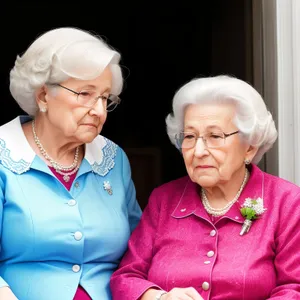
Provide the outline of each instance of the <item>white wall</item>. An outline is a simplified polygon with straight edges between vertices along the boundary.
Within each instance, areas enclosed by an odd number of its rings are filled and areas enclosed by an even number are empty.
[[[274,117],[277,127],[279,135],[277,143],[270,152],[266,155],[265,162],[267,171],[300,185],[300,72],[300,0],[253,0],[253,18],[254,64],[254,85],[263,95]]]

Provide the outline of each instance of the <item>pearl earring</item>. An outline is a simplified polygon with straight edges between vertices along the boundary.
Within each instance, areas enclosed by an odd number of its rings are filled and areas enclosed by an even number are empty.
[[[248,165],[252,162],[248,159],[245,159],[244,162],[247,166]]]
[[[44,113],[47,112],[47,108],[45,107],[40,107],[40,112]]]

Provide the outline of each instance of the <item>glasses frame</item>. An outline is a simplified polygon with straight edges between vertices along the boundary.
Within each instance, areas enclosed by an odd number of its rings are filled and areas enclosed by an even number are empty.
[[[113,94],[109,94],[109,96],[108,97],[104,97],[108,100],[112,101],[112,103],[116,104],[113,108],[109,110],[109,105],[107,108],[106,106],[106,111],[109,112],[113,111],[121,102],[121,100],[119,96]],[[50,85],[57,86],[58,86],[73,93],[77,95],[77,100],[79,95],[80,97],[81,92],[77,92],[71,89],[60,84],[52,84]],[[95,98],[93,104],[91,105],[81,105],[88,108],[89,108],[93,107],[98,100],[101,99],[103,100],[104,96],[100,95]],[[112,95],[115,97],[116,97],[117,101],[114,101],[108,98]],[[78,100],[77,101],[79,104]]]
[[[204,135],[200,136],[200,135],[197,137],[196,133],[192,132],[188,132],[189,133],[193,133],[194,134],[196,138],[194,146],[186,148],[187,147],[183,148],[182,147],[183,140],[179,139],[178,136],[180,134],[187,133],[187,132],[183,131],[178,134],[175,135],[176,142],[179,148],[182,149],[191,149],[195,147],[199,138],[201,138],[206,148],[211,149],[215,149],[223,147],[221,146],[211,147],[207,146],[207,141]],[[227,137],[234,135],[240,132],[239,130],[229,133],[226,133],[222,131],[219,132],[221,133],[225,136],[222,139],[224,140],[224,144],[225,146],[225,141]]]

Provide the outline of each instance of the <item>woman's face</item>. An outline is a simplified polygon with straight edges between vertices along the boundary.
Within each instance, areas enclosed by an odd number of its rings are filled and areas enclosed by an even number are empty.
[[[219,148],[209,148],[205,146],[202,138],[198,139],[194,147],[189,149],[182,149],[183,157],[188,174],[193,182],[195,182],[204,187],[212,187],[224,184],[233,179],[244,176],[244,170],[245,166],[244,162],[245,158],[252,158],[256,151],[242,140],[240,134],[238,133],[227,137]],[[195,104],[189,105],[186,109],[184,119],[184,132],[190,132],[194,133],[198,136],[203,136],[203,134],[208,134],[214,137],[214,134],[218,134],[222,132],[226,134],[234,132],[238,130],[233,122],[236,111],[234,104],[223,104]]]
[[[101,131],[106,120],[107,114],[105,101],[100,98],[98,100],[92,107],[86,107],[77,102],[77,95],[61,87],[58,86],[53,90],[46,88],[45,100],[47,104],[47,114],[48,120],[55,130],[63,134],[64,137],[73,142],[88,143],[92,141]],[[112,82],[112,75],[110,69],[106,68],[100,76],[92,80],[79,80],[71,78],[59,84],[63,86],[79,93],[80,91],[86,90],[95,92],[96,97],[102,95],[107,97],[110,93]]]

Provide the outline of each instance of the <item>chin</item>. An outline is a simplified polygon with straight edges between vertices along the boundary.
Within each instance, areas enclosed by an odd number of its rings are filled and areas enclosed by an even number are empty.
[[[194,179],[192,179],[192,181],[205,188],[205,187],[210,188],[208,187],[212,187],[216,185],[217,181],[216,179],[210,176],[200,176],[202,177],[198,177]]]
[[[91,143],[98,135],[99,134],[94,135],[96,134],[85,134],[84,136],[79,139],[83,142],[82,143],[86,144],[87,143]]]

